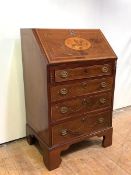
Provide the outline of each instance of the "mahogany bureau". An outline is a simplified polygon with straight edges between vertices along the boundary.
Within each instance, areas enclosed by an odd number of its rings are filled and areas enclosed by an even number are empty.
[[[50,170],[57,168],[61,162],[60,153],[64,150],[68,149],[70,145],[87,139],[93,136],[103,137],[102,145],[105,147],[112,145],[112,116],[115,76],[116,62],[117,58],[114,52],[100,30],[92,30],[46,29],[21,29],[22,56],[23,64],[23,70],[25,93],[26,116],[27,120],[26,124],[27,140],[29,144],[33,144],[36,138],[39,142],[39,143],[43,149],[43,157],[46,167]]]

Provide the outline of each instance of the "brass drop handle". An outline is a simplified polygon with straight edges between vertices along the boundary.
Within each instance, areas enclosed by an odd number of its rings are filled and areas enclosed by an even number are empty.
[[[105,118],[101,117],[99,119],[98,117],[97,123],[100,124],[104,123],[104,119]]]
[[[64,70],[60,72],[60,77],[63,78],[67,78],[68,76],[68,72]]]
[[[67,129],[62,129],[60,133],[62,135],[60,136],[64,136],[67,135],[68,131]]]
[[[110,70],[109,69],[107,66],[103,66],[102,68],[102,72],[105,73],[106,73]]]
[[[104,88],[108,85],[107,84],[106,82],[101,82],[101,87]]]
[[[106,103],[106,99],[104,98],[100,98],[100,100],[99,100],[101,104],[102,104]]]
[[[68,89],[64,88],[61,88],[59,92],[61,94],[59,95],[64,95],[68,94]]]
[[[60,108],[60,112],[63,114],[67,113],[68,111],[68,107],[67,106],[63,106]]]

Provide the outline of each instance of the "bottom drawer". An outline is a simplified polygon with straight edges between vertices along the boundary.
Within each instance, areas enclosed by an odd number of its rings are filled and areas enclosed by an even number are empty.
[[[111,115],[110,111],[106,111],[106,112],[99,113],[95,115],[91,114],[85,115],[75,119],[65,122],[61,124],[56,125],[53,127],[52,128],[52,145],[57,144],[68,141],[72,139],[85,134],[89,134],[96,131],[101,130],[107,127],[110,127],[111,125]]]

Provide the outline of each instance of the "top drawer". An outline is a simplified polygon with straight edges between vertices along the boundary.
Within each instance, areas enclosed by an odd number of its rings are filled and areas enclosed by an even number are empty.
[[[67,81],[69,80],[80,79],[94,77],[106,75],[110,75],[112,72],[112,68],[111,64],[105,64],[101,65],[94,65],[90,66],[82,67],[73,68],[69,69],[55,70],[55,81],[58,82]]]

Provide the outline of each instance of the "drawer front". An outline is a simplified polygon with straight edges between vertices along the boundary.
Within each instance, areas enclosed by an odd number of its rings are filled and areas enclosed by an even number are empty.
[[[112,71],[112,66],[109,64],[105,64],[101,65],[96,65],[85,67],[79,67],[71,69],[55,70],[55,81],[58,82],[67,81],[69,80],[80,79],[94,77],[96,77],[106,75],[111,75]]]
[[[64,118],[67,118],[71,116],[73,117],[74,116],[78,113],[87,113],[87,112],[95,110],[100,109],[111,106],[111,93],[102,93],[102,94],[90,96],[81,97],[69,100],[70,101],[65,101],[61,103],[52,104],[51,111],[51,119],[54,120],[60,120]]]
[[[105,111],[107,112],[99,113],[96,115],[85,115],[76,119],[57,125],[53,127],[52,128],[52,144],[57,144],[68,141],[79,136],[86,134],[91,134],[93,132],[99,131],[107,127],[110,127],[111,125],[111,120],[110,111]]]
[[[51,101],[56,101],[66,99],[77,96],[85,95],[93,92],[98,92],[102,91],[100,92],[107,90],[111,90],[113,82],[113,78],[112,77],[108,77],[108,78],[97,79],[93,80],[87,80],[87,79],[80,82],[77,82],[69,84],[54,86],[51,87]]]

